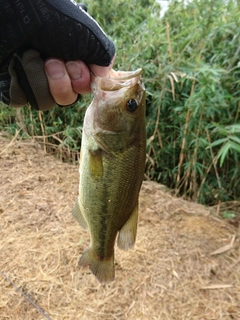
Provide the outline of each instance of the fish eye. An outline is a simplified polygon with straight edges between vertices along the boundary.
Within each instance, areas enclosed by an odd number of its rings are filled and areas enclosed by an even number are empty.
[[[138,101],[134,99],[129,99],[131,100],[128,100],[126,104],[126,108],[129,112],[133,112],[137,110],[136,109],[138,108]]]

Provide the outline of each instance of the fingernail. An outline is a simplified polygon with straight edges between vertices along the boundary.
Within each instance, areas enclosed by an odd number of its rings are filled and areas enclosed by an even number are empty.
[[[82,70],[81,66],[78,62],[74,61],[71,61],[66,63],[66,68],[71,79],[74,80],[79,80],[77,79],[81,78],[82,74]]]
[[[48,76],[53,79],[58,79],[64,76],[65,73],[63,63],[60,61],[52,59],[52,60],[47,61],[45,65],[45,69]]]

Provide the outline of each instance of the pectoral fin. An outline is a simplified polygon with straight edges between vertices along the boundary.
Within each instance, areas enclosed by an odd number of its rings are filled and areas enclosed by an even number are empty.
[[[98,179],[102,177],[103,173],[102,153],[101,149],[96,149],[98,150],[89,150],[90,158],[89,164],[90,172],[91,176],[96,179]]]
[[[137,229],[138,215],[138,201],[131,215],[119,232],[117,242],[118,247],[121,249],[125,250],[129,249],[134,246],[136,238]]]
[[[76,203],[73,209],[72,210],[72,214],[73,216],[77,221],[84,229],[88,229],[88,226],[85,220],[83,215],[82,214],[79,204],[79,200],[77,199]]]

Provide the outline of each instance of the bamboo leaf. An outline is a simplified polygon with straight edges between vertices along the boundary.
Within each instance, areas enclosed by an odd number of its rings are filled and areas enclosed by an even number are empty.
[[[235,141],[240,147],[240,138],[236,137],[238,136],[233,136],[231,135],[230,134],[229,139]]]
[[[227,126],[226,125],[226,130],[230,133],[240,133],[240,124],[233,124],[235,125]]]
[[[224,161],[231,147],[230,143],[226,143],[220,150],[218,154],[218,158],[220,158],[220,167],[222,167]]]
[[[211,143],[207,148],[208,149],[219,145],[224,143],[228,141],[228,138],[222,138],[220,139],[219,139]]]
[[[232,149],[240,153],[240,144],[233,142],[235,141],[231,141],[229,142],[231,149]]]

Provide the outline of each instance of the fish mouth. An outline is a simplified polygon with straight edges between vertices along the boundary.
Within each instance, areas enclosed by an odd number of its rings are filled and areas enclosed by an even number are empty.
[[[97,88],[99,89],[97,90],[110,91],[116,91],[127,87],[129,88],[133,86],[140,81],[142,72],[142,68],[140,68],[134,71],[116,71],[113,69],[111,69],[108,76],[106,77],[99,77],[92,74],[91,82],[91,86],[93,93],[96,92]]]

